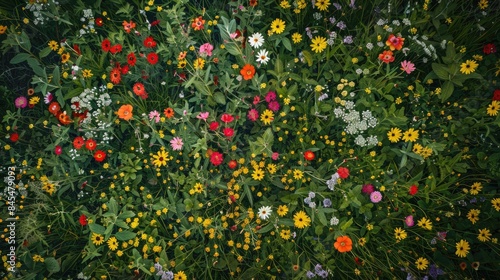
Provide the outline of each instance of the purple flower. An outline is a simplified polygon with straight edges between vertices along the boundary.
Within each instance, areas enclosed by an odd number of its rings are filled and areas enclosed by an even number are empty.
[[[22,96],[19,97],[15,99],[15,104],[16,108],[25,108],[27,106],[28,102],[26,97]]]
[[[414,220],[412,215],[410,215],[406,217],[405,220],[405,224],[409,227],[415,226],[414,225]]]
[[[347,26],[343,21],[339,21],[336,25],[340,30],[342,30],[346,28]]]
[[[326,207],[326,208],[331,207],[332,203],[330,199],[326,198],[323,200],[323,206]]]
[[[351,35],[347,36],[343,39],[344,44],[345,43],[346,44],[351,44],[353,43],[353,39]]]
[[[372,203],[377,203],[381,201],[382,199],[382,195],[379,191],[375,191],[370,194],[370,199]]]
[[[306,276],[310,279],[314,278],[316,276],[315,273],[314,273],[311,271],[307,271],[306,274]]]

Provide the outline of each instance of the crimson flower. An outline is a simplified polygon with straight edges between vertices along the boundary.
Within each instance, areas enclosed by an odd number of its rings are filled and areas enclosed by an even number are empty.
[[[223,154],[222,154],[218,152],[212,152],[212,154],[210,156],[210,161],[213,165],[217,166],[221,164],[222,164],[223,160]]]
[[[217,130],[219,126],[219,123],[215,121],[211,122],[209,125],[209,129],[213,131]]]
[[[86,226],[88,223],[88,221],[86,215],[82,214],[81,215],[79,218],[79,222],[82,226]]]
[[[157,44],[152,36],[148,36],[143,42],[143,45],[147,48],[152,48],[156,47]]]
[[[229,123],[233,121],[234,119],[234,117],[232,115],[225,113],[221,116],[221,120],[225,123]]]
[[[413,196],[414,195],[418,192],[418,187],[416,185],[412,185],[409,189],[409,194]]]
[[[483,52],[488,55],[489,54],[496,53],[496,46],[492,43],[488,43],[490,44],[486,44],[483,48]]]
[[[122,51],[122,46],[121,44],[117,44],[113,46],[109,49],[110,53],[114,54],[118,53]]]
[[[155,65],[158,61],[159,60],[158,56],[159,55],[154,52],[152,52],[147,55],[147,59],[148,63],[152,64],[150,65]]]
[[[494,92],[493,96],[493,100],[495,100],[500,101],[500,89],[495,89]]]
[[[18,133],[16,132],[12,133],[10,136],[10,140],[13,142],[17,142],[19,137]]]
[[[339,167],[338,171],[337,169],[337,173],[338,173],[340,178],[345,179],[349,176],[349,169],[344,167]]]
[[[234,129],[232,128],[226,127],[228,128],[224,128],[223,130],[223,134],[228,138],[232,137],[234,134]]]
[[[102,18],[98,17],[100,18],[96,18],[95,21],[96,25],[99,26],[103,26],[104,23]]]
[[[105,152],[101,150],[97,150],[94,154],[93,156],[94,158],[97,162],[101,162],[105,160],[106,156],[106,153]]]
[[[62,147],[59,145],[57,145],[54,150],[54,153],[59,156],[60,155],[62,154]]]
[[[305,160],[310,161],[314,160],[315,159],[315,155],[314,152],[313,152],[309,150],[308,150],[306,151],[305,151],[303,155]]]
[[[97,146],[97,142],[93,139],[87,139],[85,143],[85,148],[90,151],[91,151],[95,150]]]
[[[121,72],[121,74],[125,75],[126,74],[129,72],[129,65],[125,65],[120,68]]]
[[[73,141],[73,147],[78,150],[78,149],[82,148],[85,143],[84,138],[80,136],[77,136]]]
[[[137,59],[134,53],[132,52],[127,55],[127,63],[131,66],[135,66]]]
[[[109,52],[111,48],[111,43],[109,39],[105,38],[101,43],[101,47],[104,52]]]

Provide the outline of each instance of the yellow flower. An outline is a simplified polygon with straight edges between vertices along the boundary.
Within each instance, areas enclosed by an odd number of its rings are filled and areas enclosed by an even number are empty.
[[[194,62],[193,64],[194,68],[194,69],[199,70],[203,69],[205,62],[205,60],[201,58],[197,58]]]
[[[495,198],[491,200],[492,205],[495,209],[496,211],[500,211],[500,198]]]
[[[296,32],[292,34],[292,39],[293,43],[295,43],[296,44],[301,42],[302,40],[302,35],[297,32]]]
[[[280,2],[280,6],[284,9],[287,9],[291,7],[290,3],[286,0],[284,0]]]
[[[299,180],[303,178],[303,172],[301,170],[295,169],[293,172],[293,176],[295,180]]]
[[[92,71],[88,69],[84,69],[82,72],[83,77],[85,78],[89,78],[93,76]]]
[[[277,210],[277,214],[281,217],[285,216],[288,212],[289,210],[287,206],[285,205],[280,205]]]
[[[48,45],[51,50],[53,51],[57,51],[59,49],[59,45],[58,42],[57,42],[53,40],[52,40],[50,41],[49,41]]]
[[[460,67],[460,72],[467,75],[475,71],[478,66],[478,65],[475,60],[466,60],[466,62],[461,64]]]
[[[271,24],[271,29],[272,33],[280,34],[284,32],[286,25],[284,21],[280,19],[275,19]]]
[[[427,259],[422,257],[421,257],[417,259],[415,263],[417,267],[418,270],[425,270],[427,267],[429,263]]]
[[[498,112],[500,109],[500,102],[496,100],[495,100],[488,106],[487,110],[487,114],[490,116],[497,116]]]
[[[432,229],[432,222],[426,218],[425,217],[421,218],[418,222],[417,225],[425,229],[430,230]]]
[[[174,280],[187,280],[187,275],[182,271],[180,271],[174,274]]]
[[[91,239],[92,243],[96,245],[100,245],[104,242],[104,238],[101,234],[93,233],[92,234]]]
[[[153,164],[157,167],[166,166],[166,165],[168,161],[168,152],[162,149],[163,150],[158,151],[156,155],[153,155],[153,161],[152,159]]]
[[[260,119],[265,125],[269,125],[274,119],[274,114],[271,110],[267,109],[261,114]]]
[[[39,97],[35,96],[33,97],[31,97],[29,101],[30,106],[31,105],[35,105],[39,103],[40,99]]]
[[[482,242],[485,242],[490,240],[491,238],[491,234],[489,229],[485,228],[483,229],[479,229],[478,239]]]
[[[488,0],[480,0],[478,3],[479,8],[482,10],[486,9],[488,6]]]
[[[475,224],[479,219],[480,210],[476,209],[470,209],[467,215],[467,218],[472,222],[470,223]]]
[[[325,37],[317,36],[311,40],[312,44],[310,45],[312,49],[315,53],[320,53],[324,51],[326,49],[327,45],[326,39]]]
[[[63,64],[69,61],[70,57],[70,53],[66,52],[65,54],[64,52],[61,56],[61,63],[63,63]]]
[[[395,228],[394,233],[396,239],[399,240],[404,240],[407,236],[407,234],[405,230],[398,227],[399,228]]]
[[[116,237],[112,236],[114,237],[110,237],[107,242],[108,246],[110,250],[115,251],[118,247],[118,243]]]
[[[469,243],[465,240],[461,239],[460,242],[456,243],[456,250],[455,254],[459,257],[465,257],[468,253],[470,249]]]
[[[328,8],[330,4],[330,0],[317,0],[315,4],[316,7],[321,11],[326,11]]]
[[[284,229],[280,231],[280,237],[284,239],[285,240],[289,240],[291,236],[289,228],[288,230],[286,230]]]
[[[402,139],[406,142],[415,142],[419,137],[419,131],[412,128],[410,128],[410,129],[403,133],[403,137]]]
[[[251,175],[254,180],[261,181],[264,177],[264,171],[261,169],[258,168],[253,171],[252,175]]]
[[[475,195],[476,195],[480,192],[483,187],[481,183],[480,182],[477,182],[473,183],[470,190],[470,194]]]
[[[391,129],[387,134],[388,138],[390,141],[390,142],[394,143],[398,142],[401,138],[402,134],[400,129],[398,128],[391,128]]]
[[[302,210],[294,214],[293,221],[294,219],[294,226],[301,229],[309,226],[311,221],[310,217],[303,211]]]

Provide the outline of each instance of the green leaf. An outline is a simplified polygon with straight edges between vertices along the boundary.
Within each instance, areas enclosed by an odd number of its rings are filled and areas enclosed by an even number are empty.
[[[214,97],[215,101],[220,104],[224,105],[226,104],[226,100],[224,95],[220,92],[215,92]]]
[[[44,48],[44,49],[40,51],[39,56],[40,60],[41,59],[45,57],[51,53],[52,49],[49,47],[48,47]]]
[[[313,59],[311,53],[308,51],[307,50],[303,50],[302,53],[309,67],[311,67],[313,63]]]
[[[116,239],[120,241],[127,241],[136,237],[136,233],[134,232],[128,231],[124,230],[126,231],[117,232],[115,235]]]
[[[55,258],[51,257],[48,257],[47,259],[46,257],[44,262],[47,269],[50,273],[55,273],[60,271],[60,266],[58,262]]]
[[[115,199],[113,197],[111,198],[110,199],[108,203],[109,210],[110,212],[116,214],[114,215],[118,215],[118,205]]]
[[[41,66],[39,61],[36,59],[32,57],[27,58],[27,62],[30,66],[34,72],[37,76],[46,78],[46,74],[44,70]]]
[[[283,37],[282,42],[284,46],[288,51],[292,51],[292,48],[290,40],[288,38],[284,38]]]
[[[26,53],[19,53],[13,57],[10,61],[11,64],[17,64],[26,61],[30,56],[30,54]]]
[[[341,229],[342,231],[346,231],[353,223],[353,218],[350,218],[350,219],[341,225]]]
[[[101,225],[93,223],[91,223],[90,225],[89,223],[89,228],[91,231],[92,232],[98,234],[104,234],[105,230],[105,229],[106,228]]]
[[[454,90],[454,85],[453,83],[449,81],[445,81],[441,89],[441,93],[440,96],[441,102],[445,102],[452,94]]]
[[[436,63],[432,63],[432,65],[431,65],[434,72],[441,80],[446,80],[446,81],[450,80],[450,73],[445,65],[440,64]]]

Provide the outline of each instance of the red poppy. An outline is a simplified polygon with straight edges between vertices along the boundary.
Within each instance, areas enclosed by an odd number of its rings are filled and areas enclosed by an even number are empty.
[[[209,125],[209,129],[213,131],[217,130],[219,126],[219,123],[215,121],[211,122]]]
[[[121,72],[119,67],[116,67],[112,69],[110,75],[110,80],[113,84],[117,85],[116,84],[120,83],[121,79]]]
[[[84,110],[86,111],[80,113],[76,112],[73,112],[72,115],[74,119],[78,119],[78,123],[80,124],[81,122],[87,118],[88,110]]]
[[[146,92],[143,84],[139,82],[135,83],[133,87],[133,91],[136,95],[141,96],[146,95],[144,94],[148,94]]]
[[[147,55],[147,59],[148,63],[152,64],[150,65],[155,65],[158,61],[159,60],[158,55],[154,52],[152,52]]]
[[[152,36],[148,36],[143,42],[143,45],[147,48],[152,48],[156,47],[157,44]]]
[[[62,113],[59,113],[57,116],[58,119],[61,124],[66,125],[70,124],[74,121],[66,114],[66,112]]]
[[[131,66],[135,66],[137,59],[134,53],[132,52],[127,55],[127,63]]]
[[[392,51],[383,51],[383,53],[379,54],[379,60],[381,60],[386,63],[389,63],[394,61],[395,59]]]
[[[345,179],[349,176],[349,172],[348,168],[343,167],[339,167],[338,171],[337,169],[337,173],[338,173],[340,178]]]
[[[101,150],[97,150],[94,154],[94,158],[97,162],[101,162],[105,160],[106,156],[106,153],[105,152]]]
[[[15,132],[10,135],[10,140],[13,142],[17,142],[19,138],[19,136],[17,132]]]
[[[57,145],[54,150],[54,153],[57,155],[61,155],[62,153],[62,147],[59,145]]]
[[[49,112],[55,116],[60,112],[60,107],[59,103],[55,101],[50,103],[48,108]]]
[[[232,115],[225,113],[221,116],[221,120],[225,123],[229,123],[233,121],[234,119],[234,117]]]
[[[85,148],[90,151],[92,151],[96,149],[97,144],[95,140],[93,139],[87,139],[85,143]]]
[[[121,72],[121,74],[126,75],[129,71],[129,65],[125,65],[120,68]]]
[[[217,166],[221,164],[222,164],[223,160],[223,155],[221,153],[217,152],[212,152],[212,154],[210,156],[210,161],[213,165]]]
[[[179,80],[178,78],[178,83],[182,83],[181,84],[186,81],[186,77],[187,77],[185,73],[180,73],[178,74]]]
[[[195,30],[200,30],[204,29],[204,25],[205,21],[202,17],[203,16],[199,16],[199,17],[193,19],[192,22],[191,27]]]
[[[223,133],[225,137],[226,136],[228,138],[232,137],[233,135],[234,137],[234,129],[232,128],[227,127],[223,129]]]
[[[309,150],[308,150],[304,152],[304,155],[303,155],[306,160],[311,161],[315,159],[315,156],[314,152],[313,152]]]
[[[79,218],[79,222],[82,226],[86,226],[88,223],[88,221],[86,215],[82,214],[81,215]]]
[[[416,185],[412,185],[409,189],[409,194],[413,196],[414,195],[418,192],[418,187]]]
[[[95,21],[96,25],[99,26],[103,26],[104,23],[102,18],[98,17],[100,18],[96,18]]]
[[[79,136],[77,136],[73,141],[73,147],[78,150],[83,147],[84,144],[85,146],[85,141],[83,137]]]
[[[483,48],[483,52],[488,55],[489,54],[496,53],[496,46],[492,43],[488,43],[490,44],[486,44]]]
[[[103,40],[101,44],[101,47],[104,52],[109,52],[111,48],[111,44],[110,40],[106,38],[106,39]]]
[[[110,53],[114,54],[118,53],[122,51],[122,47],[121,44],[117,44],[113,46],[112,46],[109,51],[110,51]]]
[[[500,89],[495,89],[493,95],[493,100],[495,100],[500,101]]]
[[[245,64],[241,70],[240,69],[240,74],[241,74],[244,80],[249,80],[253,78],[255,74],[255,68],[254,66],[250,64]]]

